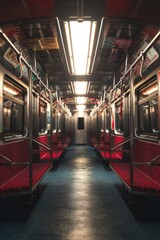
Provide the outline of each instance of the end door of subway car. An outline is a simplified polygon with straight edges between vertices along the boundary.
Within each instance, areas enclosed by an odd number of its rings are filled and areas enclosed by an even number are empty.
[[[88,115],[85,113],[81,114],[77,113],[75,115],[75,144],[87,144],[87,139],[88,139],[87,135],[87,131]]]

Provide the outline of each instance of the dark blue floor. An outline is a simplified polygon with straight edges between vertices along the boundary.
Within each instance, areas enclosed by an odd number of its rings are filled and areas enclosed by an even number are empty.
[[[121,183],[118,177],[108,168],[104,167],[103,163],[96,154],[93,148],[89,146],[71,146],[66,153],[60,160],[57,166],[47,174],[41,183],[40,186],[38,199],[33,206],[28,208],[26,197],[0,199],[0,240],[78,240],[160,240],[160,220],[159,199],[145,198],[140,198],[135,206],[131,210],[122,197],[121,190]]]

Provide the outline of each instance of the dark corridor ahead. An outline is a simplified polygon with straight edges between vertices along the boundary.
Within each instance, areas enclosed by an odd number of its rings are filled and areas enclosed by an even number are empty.
[[[160,236],[160,213],[158,207],[159,200],[145,198],[139,197],[134,207],[129,208],[122,196],[121,187],[121,183],[118,178],[106,165],[91,146],[77,145],[69,147],[67,151],[58,161],[51,171],[48,173],[40,184],[39,191],[37,199],[33,205],[29,207],[27,203],[26,197],[22,196],[17,198],[0,199],[0,240],[90,240],[159,240]]]

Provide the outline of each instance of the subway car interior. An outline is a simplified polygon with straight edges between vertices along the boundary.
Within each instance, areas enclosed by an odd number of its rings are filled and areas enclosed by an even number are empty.
[[[160,0],[58,0],[1,0],[0,5],[0,240],[139,240],[160,240],[160,59]]]

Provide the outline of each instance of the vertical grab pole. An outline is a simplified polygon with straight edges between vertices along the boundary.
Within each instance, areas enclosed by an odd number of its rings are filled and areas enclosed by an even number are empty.
[[[159,70],[157,74],[158,82],[158,143],[160,143],[160,72]]]
[[[114,120],[115,122],[115,119],[113,117],[112,112],[113,114],[113,110],[111,106],[112,96],[114,92],[116,89],[116,77],[114,72],[113,83],[113,87],[111,91],[110,90],[109,99],[109,158],[111,162],[112,156],[112,149],[111,151],[112,145],[112,130],[114,131],[112,128],[112,121],[114,122],[114,126],[115,124]]]
[[[49,88],[48,74],[46,72],[46,84],[49,95],[50,103],[50,107],[49,111],[51,112],[49,112],[50,116],[49,114],[50,118],[50,126],[49,130],[50,132],[50,136],[49,141],[51,149],[50,152],[50,156],[52,160],[52,135],[53,129],[52,125],[53,127],[52,121],[53,123],[52,118],[52,97],[51,90]]]
[[[133,108],[134,100],[134,83],[133,74],[132,74],[133,72],[131,67],[130,74],[130,187],[132,190],[133,186],[133,176],[134,178],[133,173],[134,175],[133,170],[133,151],[134,135],[134,106]]]
[[[49,90],[50,104],[50,141],[51,151],[50,149],[51,158],[52,160],[52,154],[53,148],[52,150],[53,146],[52,141],[53,127],[53,110],[52,101],[52,97],[51,90]]]
[[[33,124],[32,117],[32,72],[30,68],[29,69],[29,78],[28,76],[29,82],[29,161],[30,159],[29,163],[30,161],[29,168],[29,187],[31,191],[32,188],[32,181],[33,177],[32,172],[32,122]]]
[[[109,97],[109,159],[111,162],[111,150],[112,144],[111,143],[112,133],[111,130],[112,132],[111,123],[111,113],[112,115],[111,110],[111,102],[112,90],[110,90]]]

